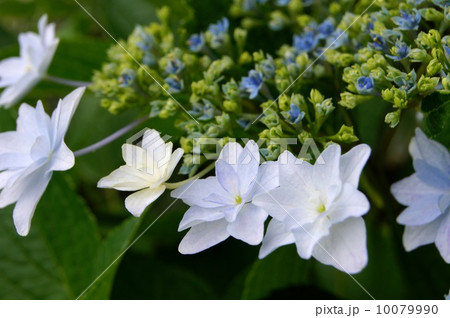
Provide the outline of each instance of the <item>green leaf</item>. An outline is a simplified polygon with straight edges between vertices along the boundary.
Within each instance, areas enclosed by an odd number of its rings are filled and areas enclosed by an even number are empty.
[[[273,291],[306,282],[307,274],[308,262],[300,259],[293,245],[281,248],[268,255],[265,259],[255,261],[246,278],[242,296],[243,299],[261,299],[266,297]]]
[[[141,220],[133,218],[128,219],[108,234],[104,240],[100,241],[96,224],[93,216],[84,203],[76,194],[65,178],[59,173],[55,173],[46,192],[38,205],[29,235],[24,238],[17,234],[14,227],[11,212],[12,206],[0,212],[0,256],[1,260],[0,265],[0,299],[75,299],[109,266],[107,273],[96,281],[84,296],[99,299],[108,298],[117,266],[120,262],[119,255],[125,250],[133,236]]]
[[[93,265],[93,273],[95,273],[92,285],[86,286],[87,290],[83,291],[81,299],[108,299],[117,268],[120,262],[121,255],[129,245],[140,223],[140,218],[130,218],[125,221],[115,229],[110,232],[104,240],[101,245],[95,261]]]
[[[425,133],[431,138],[439,142],[448,148],[450,148],[450,96],[441,94],[435,93],[424,99],[422,103],[422,110],[425,114],[423,122],[423,128]]]
[[[0,298],[5,299],[67,299],[74,298],[91,279],[90,266],[91,261],[95,256],[99,241],[96,235],[96,228],[94,220],[82,201],[78,198],[61,175],[55,174],[36,211],[29,236],[24,238],[20,237],[15,231],[11,215],[12,207],[0,212],[0,223],[2,235],[0,237],[0,253],[1,263],[0,280],[2,287],[0,291]]]

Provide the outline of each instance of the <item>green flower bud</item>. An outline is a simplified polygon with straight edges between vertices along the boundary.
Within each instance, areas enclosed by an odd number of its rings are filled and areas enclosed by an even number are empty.
[[[391,102],[393,102],[394,96],[394,91],[391,89],[394,87],[382,90],[381,94],[383,99],[386,101]]]
[[[255,63],[258,63],[265,59],[265,56],[263,51],[261,50],[259,51],[257,51],[253,53],[253,59]]]
[[[355,136],[353,127],[342,125],[338,133],[332,136],[328,137],[329,139],[330,140],[339,143],[352,143],[358,141],[359,139]]]
[[[418,45],[424,48],[429,48],[438,47],[440,44],[441,38],[440,34],[437,30],[431,29],[428,33],[420,32],[415,41]]]
[[[307,26],[311,23],[312,19],[312,17],[308,15],[304,14],[300,15],[298,15],[296,21],[299,26],[303,28]]]
[[[234,34],[233,32],[234,39],[240,51],[242,51],[245,46],[246,41],[247,37],[247,30],[241,28],[238,28],[234,29]]]
[[[266,147],[268,148],[261,148],[260,151],[265,160],[269,161],[273,161],[277,160],[280,154],[280,145],[276,144],[270,144]]]
[[[184,53],[186,54],[183,54],[182,59],[183,63],[187,66],[194,66],[198,63],[198,59],[196,55],[188,53]]]
[[[385,117],[385,122],[392,128],[396,127],[400,121],[401,109],[399,109],[396,111],[388,113]]]
[[[276,31],[282,30],[285,26],[289,24],[289,18],[282,12],[278,10],[277,10],[270,13],[270,17],[269,26],[270,29]]]
[[[275,127],[275,126],[279,125],[280,119],[279,121],[279,117],[276,111],[272,110],[272,108],[268,108],[268,110],[266,111],[261,119],[261,123],[262,122],[269,128]]]
[[[282,125],[277,125],[279,126],[271,127],[269,130],[269,135],[270,139],[281,138],[283,138],[284,137],[283,132],[281,126]]]
[[[304,130],[297,136],[301,144],[305,144],[307,141],[308,140],[314,139],[313,138],[310,132],[308,132]]]
[[[226,100],[223,102],[223,106],[226,111],[231,113],[240,114],[242,110],[240,104],[232,100]]]
[[[342,8],[341,4],[340,4],[337,2],[332,2],[329,6],[329,11],[332,16],[338,15],[341,12]]]
[[[376,82],[382,82],[384,81],[386,76],[385,72],[382,68],[378,67],[370,71],[370,75],[374,80]]]
[[[222,113],[222,115],[218,116],[216,116],[216,121],[218,125],[218,126],[216,127],[221,128],[221,130],[227,130],[231,129],[231,120],[230,115],[226,113]]]
[[[355,64],[350,67],[346,67],[343,72],[343,80],[348,83],[355,83],[359,77],[363,75],[360,66],[356,64]]]
[[[338,102],[340,105],[349,109],[353,109],[355,107],[359,104],[373,97],[370,96],[356,95],[349,92],[345,92],[340,94],[341,100]]]
[[[191,138],[181,137],[180,139],[180,143],[181,147],[184,151],[186,153],[190,153],[193,149],[193,139]]]
[[[358,51],[358,52],[355,56],[355,60],[360,63],[364,63],[365,62],[370,58],[373,56],[373,51],[369,48],[363,48]]]
[[[247,29],[251,29],[260,25],[260,22],[256,19],[251,18],[247,17],[243,19],[242,18],[241,24],[243,28]]]
[[[162,6],[156,13],[158,18],[162,23],[163,25],[167,25],[169,24],[170,12],[170,8],[167,6]]]
[[[279,97],[278,102],[278,106],[281,111],[288,111],[290,110],[291,98],[290,98],[285,94],[283,94]]]
[[[446,75],[448,76],[442,78],[442,83],[444,90],[450,92],[450,75]]]
[[[240,100],[240,89],[238,84],[232,78],[232,80],[222,85],[222,91],[227,99],[236,101]]]
[[[433,91],[438,84],[440,78],[438,77],[426,77],[422,75],[418,82],[417,86],[420,93],[423,93]]]
[[[221,59],[213,61],[209,67],[205,75],[205,79],[210,82],[212,82],[216,79],[225,71],[232,67],[234,63],[230,56],[223,56]]]
[[[313,65],[313,73],[316,78],[320,78],[325,76],[327,75],[327,71],[325,67],[326,66],[324,66],[320,64],[317,64]]]
[[[444,18],[444,14],[441,12],[433,8],[424,8],[419,10],[420,13],[423,18],[428,21],[438,22],[442,20]]]
[[[206,69],[211,65],[212,61],[210,57],[206,55],[202,56],[199,60],[199,63],[202,69]]]
[[[243,65],[248,64],[253,62],[252,57],[250,53],[246,51],[239,56],[239,61],[237,62],[241,65]]]
[[[310,97],[309,100],[314,104],[319,104],[323,102],[324,101],[324,97],[318,90],[314,89],[312,89],[310,93]]]
[[[426,76],[432,76],[441,71],[442,69],[442,64],[436,59],[432,59],[428,65],[427,66],[426,70],[427,70],[426,74],[428,75]]]
[[[173,99],[168,99],[166,103],[161,110],[159,114],[159,117],[163,119],[166,119],[171,117],[175,115],[177,112],[179,108],[177,107],[179,107]]]
[[[417,48],[415,48],[411,50],[408,56],[411,62],[428,62],[431,58],[431,57],[427,52],[426,50]]]

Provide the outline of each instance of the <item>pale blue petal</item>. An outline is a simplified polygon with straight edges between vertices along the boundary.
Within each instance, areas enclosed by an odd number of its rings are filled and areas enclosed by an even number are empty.
[[[179,252],[182,254],[194,254],[200,252],[213,246],[227,239],[229,236],[227,229],[228,222],[222,219],[216,221],[208,222],[201,223],[192,227],[185,236],[180,243],[179,248]]]
[[[264,223],[268,216],[268,214],[263,209],[252,204],[245,204],[239,212],[234,222],[228,224],[227,230],[230,235],[251,245],[256,245],[262,242],[264,231]]]
[[[261,259],[265,257],[273,251],[279,247],[290,244],[294,243],[295,241],[294,235],[288,230],[284,226],[283,222],[277,221],[276,219],[272,219],[269,223],[259,254],[259,258]]]

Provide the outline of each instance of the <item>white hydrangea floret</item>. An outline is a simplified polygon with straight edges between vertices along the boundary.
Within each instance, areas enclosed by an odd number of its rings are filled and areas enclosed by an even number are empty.
[[[267,212],[261,207],[255,206],[252,202],[253,198],[267,189],[272,189],[278,186],[278,172],[275,168],[276,163],[270,162],[260,165],[260,157],[258,145],[253,141],[249,141],[244,148],[235,142],[228,143],[224,148],[215,164],[216,176],[190,182],[172,192],[172,196],[181,199],[190,206],[179,226],[179,231],[190,229],[179,245],[179,251],[183,254],[192,254],[200,252],[225,240],[231,236],[252,245],[257,245],[262,241],[264,230],[264,223],[268,216]]]
[[[370,205],[364,194],[357,190],[360,174],[370,154],[370,148],[366,145],[358,145],[342,156],[340,146],[333,144],[324,150],[314,165],[296,158],[291,152],[285,151],[278,159],[279,178],[280,186],[274,190],[262,194],[254,199],[254,204],[265,208],[273,218],[270,222],[258,257],[263,258],[280,246],[295,243],[299,256],[307,260],[312,256],[322,263],[333,266],[348,273],[356,273],[362,270],[367,264],[366,231],[364,221],[361,216],[369,211]]]
[[[44,77],[51,62],[59,42],[59,39],[55,37],[55,25],[51,24],[47,25],[47,16],[45,15],[40,18],[38,25],[39,34],[31,32],[23,33],[19,35],[20,52],[20,57],[13,57],[0,61],[0,88],[5,88],[0,95],[0,107],[10,107],[16,103]]]
[[[403,244],[406,250],[410,251],[420,246],[435,243],[436,246],[445,262],[450,263],[450,153],[445,147],[437,142],[426,137],[421,130],[417,127],[415,137],[410,141],[409,149],[413,162],[415,173],[408,177],[392,185],[391,190],[396,200],[407,207],[397,218],[397,222],[406,226],[403,237]]]
[[[22,104],[19,109],[19,115],[17,121],[17,130],[8,132],[0,133],[0,189],[4,189],[0,192],[0,209],[16,202],[13,214],[14,221],[18,234],[24,236],[28,234],[35,209],[49,182],[53,171],[62,171],[70,169],[74,164],[74,155],[64,142],[64,138],[74,113],[84,92],[85,88],[78,88],[59,102],[51,117],[46,114],[40,100],[35,108],[27,104]]]
[[[126,198],[125,203],[126,209],[137,218],[144,212],[145,208],[162,195],[166,188],[165,183],[171,176],[176,166],[184,153],[181,148],[177,149],[172,153],[173,146],[172,142],[165,143],[156,130],[148,129],[144,132],[141,146],[126,144],[122,145],[122,155],[126,164],[120,167],[107,176],[101,179],[98,183],[98,188],[113,188],[120,191],[137,191]]]

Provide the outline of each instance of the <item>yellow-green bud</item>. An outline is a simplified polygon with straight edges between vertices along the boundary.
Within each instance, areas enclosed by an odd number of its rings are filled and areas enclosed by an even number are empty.
[[[310,98],[309,100],[314,104],[319,104],[323,102],[324,101],[324,97],[318,90],[314,89],[312,89],[310,93]]]
[[[418,82],[417,86],[420,93],[428,92],[434,90],[437,85],[439,82],[439,77],[426,77],[422,75]]]
[[[335,142],[341,143],[352,143],[358,141],[359,139],[355,136],[353,127],[342,125],[338,133],[334,135],[329,137],[329,139]]]
[[[426,50],[417,48],[415,48],[411,50],[408,56],[411,62],[428,62],[431,58],[431,57],[427,52]]]
[[[242,50],[245,46],[246,41],[247,37],[247,30],[240,28],[236,28],[234,31],[233,36],[234,34],[234,38],[239,49]]]
[[[240,105],[234,101],[232,100],[226,100],[223,102],[223,106],[226,111],[232,113],[239,114],[241,111]]]
[[[426,76],[432,76],[441,71],[442,69],[442,64],[436,59],[432,59],[428,65],[427,66],[426,70],[427,70],[426,74],[428,75]]]
[[[246,51],[239,56],[239,61],[237,62],[241,65],[248,64],[252,62],[252,57],[250,53]]]
[[[385,117],[385,122],[392,128],[396,127],[400,121],[401,109],[399,109],[396,111],[388,113]]]
[[[419,10],[421,15],[425,20],[430,21],[437,22],[441,21],[444,17],[444,14],[441,12],[433,8],[425,8]]]

